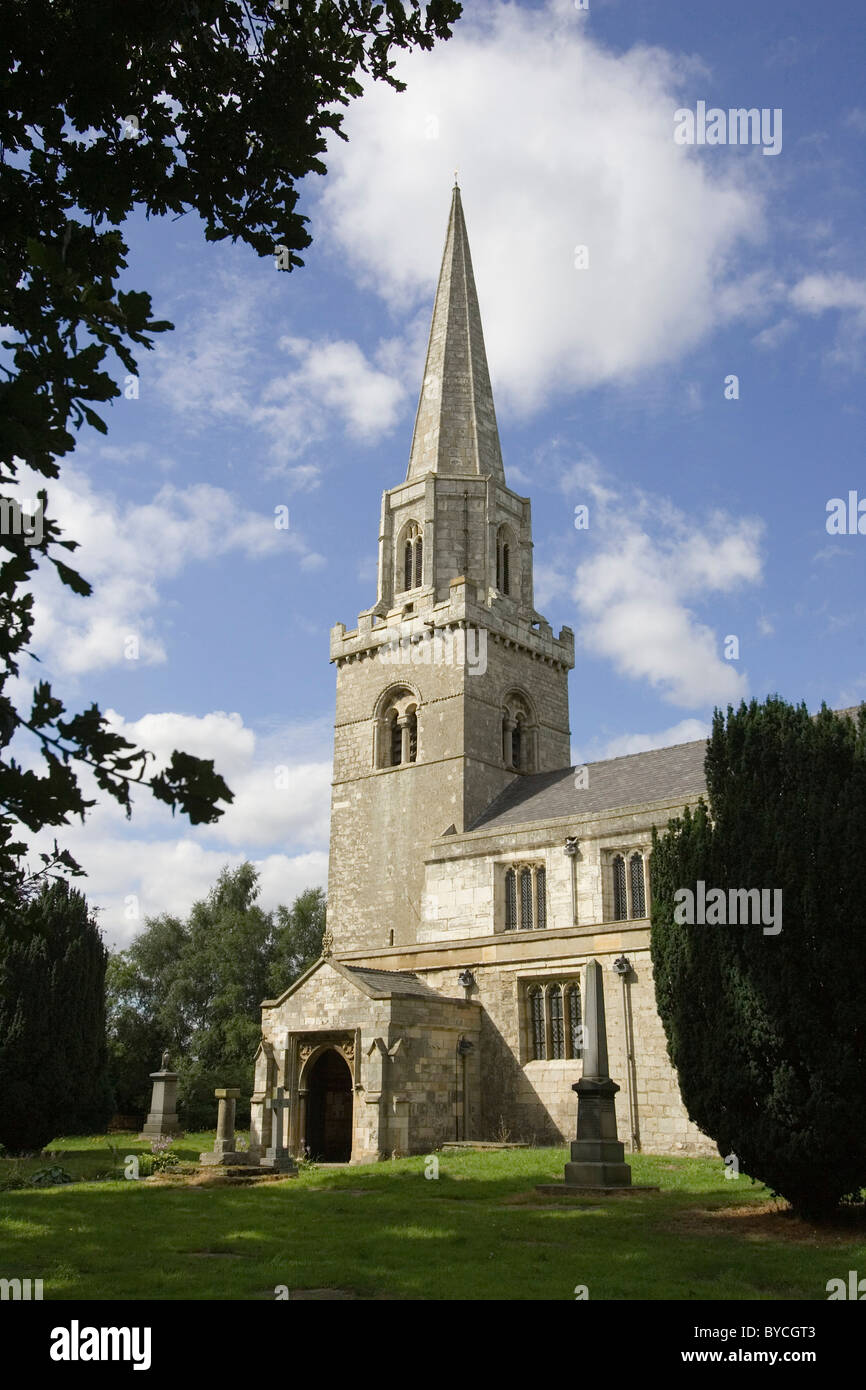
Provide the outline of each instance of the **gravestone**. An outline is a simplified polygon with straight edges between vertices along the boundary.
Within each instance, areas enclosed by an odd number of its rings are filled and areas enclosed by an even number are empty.
[[[178,1074],[169,1069],[170,1060],[168,1050],[162,1053],[162,1064],[160,1070],[150,1074],[153,1084],[151,1106],[140,1137],[150,1139],[165,1136],[175,1136],[182,1131],[176,1111],[176,1105]]]
[[[249,1154],[236,1150],[235,1123],[236,1100],[240,1097],[240,1088],[217,1088],[214,1093],[218,1101],[217,1133],[213,1152],[200,1153],[200,1163],[205,1166],[247,1166],[250,1162]]]
[[[267,1102],[273,1113],[271,1144],[260,1161],[260,1167],[297,1176],[297,1165],[283,1142],[283,1112],[289,1108],[290,1102],[285,1096],[283,1086],[277,1086],[275,1096]]]
[[[618,1140],[614,1097],[620,1088],[609,1076],[602,966],[593,958],[586,967],[583,1063],[583,1076],[571,1087],[578,1095],[577,1135],[571,1146],[571,1161],[565,1164],[565,1183],[539,1186],[538,1191],[548,1194],[609,1192],[613,1193],[659,1191],[652,1187],[632,1187],[631,1168],[624,1160],[624,1145]]]

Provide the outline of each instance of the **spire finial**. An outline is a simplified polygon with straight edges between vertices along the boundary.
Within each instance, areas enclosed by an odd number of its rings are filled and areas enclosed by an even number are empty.
[[[431,471],[453,477],[492,476],[502,485],[505,481],[477,296],[456,170],[444,252],[434,304],[424,375],[406,478],[421,478]]]

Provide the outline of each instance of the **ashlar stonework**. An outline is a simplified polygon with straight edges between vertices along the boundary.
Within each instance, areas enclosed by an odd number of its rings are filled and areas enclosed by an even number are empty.
[[[655,1007],[649,946],[648,856],[652,832],[704,792],[703,741],[571,768],[567,681],[574,664],[574,634],[565,626],[557,635],[534,607],[531,502],[507,487],[459,188],[455,186],[407,477],[383,496],[379,531],[377,599],[350,631],[341,623],[332,629],[330,652],[337,676],[328,902],[328,942],[322,959],[278,998],[263,1003],[250,1141],[253,1157],[272,1146],[270,1099],[284,1087],[283,1140],[292,1154],[364,1162],[466,1139],[564,1141],[575,1133],[576,1099],[572,1086],[581,1076],[581,1005],[587,961],[597,958],[605,974],[610,1075],[617,1080],[616,1122],[628,1150],[696,1154],[716,1151],[686,1116]]]

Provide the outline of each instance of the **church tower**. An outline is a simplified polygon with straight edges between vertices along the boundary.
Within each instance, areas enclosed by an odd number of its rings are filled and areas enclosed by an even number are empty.
[[[471,259],[459,189],[455,184],[406,479],[382,496],[376,601],[350,632],[340,623],[331,632],[331,659],[338,669],[327,920],[336,953],[413,944],[419,931],[425,857],[432,841],[449,830],[464,831],[514,778],[564,767],[570,763],[567,676],[574,663],[573,633],[564,627],[557,638],[534,608],[530,502],[506,485]]]

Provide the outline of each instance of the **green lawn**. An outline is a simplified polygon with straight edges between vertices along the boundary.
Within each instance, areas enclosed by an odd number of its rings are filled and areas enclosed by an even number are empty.
[[[633,1181],[661,1186],[661,1193],[560,1202],[536,1195],[533,1185],[561,1179],[565,1149],[535,1149],[439,1155],[439,1179],[427,1180],[422,1156],[356,1168],[308,1168],[299,1178],[249,1187],[193,1186],[180,1177],[167,1185],[122,1180],[86,1181],[111,1169],[112,1157],[105,1138],[55,1141],[64,1156],[27,1161],[31,1168],[58,1162],[80,1181],[62,1187],[0,1191],[0,1277],[43,1278],[45,1299],[268,1299],[279,1284],[293,1291],[334,1287],[367,1298],[430,1299],[573,1299],[575,1285],[587,1285],[590,1299],[826,1299],[826,1280],[866,1266],[866,1227],[856,1216],[821,1231],[793,1219],[746,1177],[726,1181],[721,1161],[632,1155]],[[176,1145],[181,1158],[193,1160],[214,1136],[190,1135]],[[110,1137],[120,1156],[149,1149],[146,1144],[126,1135]],[[0,1180],[11,1165],[0,1160]]]

